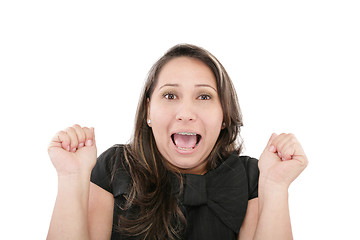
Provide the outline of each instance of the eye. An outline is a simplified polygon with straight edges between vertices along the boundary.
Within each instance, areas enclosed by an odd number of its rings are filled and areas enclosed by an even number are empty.
[[[203,94],[199,96],[198,99],[203,100],[210,100],[211,98],[212,97],[208,94]]]
[[[173,100],[176,99],[176,95],[171,93],[167,93],[163,95],[163,97],[169,100]]]

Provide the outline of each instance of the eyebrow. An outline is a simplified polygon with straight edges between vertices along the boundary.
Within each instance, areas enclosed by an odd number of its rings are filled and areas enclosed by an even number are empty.
[[[197,87],[208,87],[212,88],[216,93],[218,91],[213,87],[211,85],[205,84],[198,84],[194,86]]]
[[[213,87],[211,85],[205,84],[196,84],[195,87],[207,87],[211,88],[216,92],[218,91]],[[159,88],[159,90],[163,88],[164,87],[170,86],[171,87],[179,87],[179,84],[165,84]]]

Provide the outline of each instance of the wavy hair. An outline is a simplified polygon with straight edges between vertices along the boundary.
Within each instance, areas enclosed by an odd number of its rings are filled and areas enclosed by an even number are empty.
[[[118,230],[127,235],[132,236],[136,236],[146,239],[180,239],[182,235],[186,221],[177,201],[177,196],[171,193],[173,189],[170,176],[173,172],[181,179],[181,173],[175,169],[169,169],[165,159],[160,153],[158,149],[151,128],[146,124],[147,116],[147,105],[156,85],[159,74],[163,66],[172,59],[184,56],[199,59],[211,69],[215,77],[219,96],[223,112],[223,117],[224,127],[221,131],[217,140],[212,150],[207,159],[207,170],[209,171],[215,168],[233,152],[235,151],[240,155],[242,148],[242,143],[240,135],[240,127],[243,126],[242,116],[238,102],[237,95],[231,80],[222,64],[208,51],[195,45],[185,44],[181,44],[173,47],[166,52],[152,67],[148,74],[139,102],[135,119],[135,126],[133,135],[129,144],[125,146],[124,151],[125,162],[128,167],[132,182],[123,210],[136,209],[136,211],[132,210],[132,216],[120,216],[118,226]]]

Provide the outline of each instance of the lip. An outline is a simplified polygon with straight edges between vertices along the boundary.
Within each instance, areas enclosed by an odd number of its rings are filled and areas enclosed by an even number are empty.
[[[203,136],[198,132],[193,130],[185,129],[180,129],[182,130],[174,131],[175,132],[171,133],[170,138],[172,144],[176,152],[186,155],[194,153],[199,147],[200,143],[201,144]],[[178,133],[187,134],[188,132],[189,136],[191,134],[195,134],[200,136],[200,140],[199,141],[195,146],[194,148],[190,149],[182,149],[176,146],[173,140],[172,136],[175,134],[180,134]]]
[[[172,132],[171,132],[170,136],[177,133],[193,133],[201,135],[201,133],[195,130],[187,129],[179,129],[177,130],[176,130]]]

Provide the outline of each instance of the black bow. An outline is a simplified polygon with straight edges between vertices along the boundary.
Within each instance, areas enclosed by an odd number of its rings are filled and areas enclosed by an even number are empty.
[[[183,193],[180,197],[181,201],[184,206],[198,206],[205,205],[228,227],[235,232],[239,232],[241,225],[245,216],[248,200],[248,179],[247,177],[243,158],[235,154],[233,154],[217,168],[203,175],[183,174]]]

